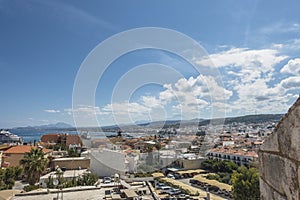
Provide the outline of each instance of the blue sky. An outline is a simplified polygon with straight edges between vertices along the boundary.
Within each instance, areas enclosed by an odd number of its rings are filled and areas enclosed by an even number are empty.
[[[212,77],[197,73],[186,61],[170,53],[158,50],[144,50],[132,52],[122,56],[111,64],[99,82],[95,97],[95,105],[82,105],[81,112],[87,116],[91,112],[96,112],[100,125],[148,120],[210,118],[212,106],[215,110],[226,108],[226,116],[233,116],[258,113],[285,113],[299,95],[300,77],[300,16],[298,10],[300,3],[296,1],[242,1],[91,1],[85,4],[81,1],[31,0],[24,1],[0,0],[0,68],[1,80],[0,127],[6,128],[20,126],[47,124],[61,121],[73,124],[72,94],[75,78],[81,64],[88,54],[101,42],[113,35],[130,29],[144,27],[159,27],[171,29],[181,32],[199,42],[209,54],[209,59],[214,65],[204,58],[195,58],[197,64],[217,68],[222,76],[222,85],[218,85]],[[181,78],[157,70],[157,77],[166,77],[163,84],[143,85],[131,94],[129,100],[118,97],[112,101],[112,93],[119,79],[130,70],[147,63],[159,63],[179,71]],[[207,92],[207,84],[225,94],[224,101],[216,100],[213,104]],[[136,77],[147,77],[147,70],[139,72]],[[87,120],[85,126],[94,125]]]

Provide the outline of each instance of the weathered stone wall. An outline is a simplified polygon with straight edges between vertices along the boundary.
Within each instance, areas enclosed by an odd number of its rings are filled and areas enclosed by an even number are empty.
[[[295,104],[290,108],[288,112],[281,120],[270,137],[266,139],[259,152],[260,187],[261,195],[262,200],[300,200],[300,192],[299,188],[300,182],[300,96]]]

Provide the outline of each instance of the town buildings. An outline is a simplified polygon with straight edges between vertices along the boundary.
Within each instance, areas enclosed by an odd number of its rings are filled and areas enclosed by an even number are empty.
[[[251,150],[243,149],[239,149],[224,147],[220,147],[222,148],[216,148],[209,150],[208,154],[207,154],[209,159],[224,160],[226,160],[231,161],[235,163],[239,166],[243,165],[247,167],[251,166],[250,165],[249,163],[251,162],[258,161],[258,155],[255,151]]]
[[[18,146],[13,146],[11,147],[7,150],[3,152],[2,163],[2,167],[16,166],[20,166],[19,165],[20,160],[24,158],[25,153],[29,153],[32,148],[41,148],[36,146],[22,145],[16,145]],[[47,157],[51,156],[52,152],[52,150],[44,148],[42,148],[43,153],[44,151],[45,157]]]

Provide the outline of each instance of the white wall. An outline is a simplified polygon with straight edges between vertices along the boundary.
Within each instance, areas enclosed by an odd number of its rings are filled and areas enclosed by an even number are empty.
[[[90,155],[91,159],[91,171],[95,173],[99,176],[110,176],[116,174],[120,174],[121,176],[125,175],[125,172],[129,170],[128,167],[127,161],[125,159],[125,154],[121,152],[104,149],[102,150],[92,150]]]

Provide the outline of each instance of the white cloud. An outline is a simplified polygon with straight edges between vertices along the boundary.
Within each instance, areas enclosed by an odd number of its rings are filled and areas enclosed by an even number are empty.
[[[50,113],[60,113],[60,110],[46,109],[48,110],[44,110],[45,112]]]
[[[276,69],[288,56],[282,54],[281,48],[284,48],[284,45],[277,44],[271,48],[255,50],[257,49],[235,48],[213,54],[205,58],[198,61],[198,64],[213,67],[210,63],[214,63],[215,67],[222,68],[223,74],[226,80],[224,82],[225,88],[232,87],[233,98],[226,103],[223,104],[218,102],[214,103],[214,108],[218,106],[225,107],[228,113],[235,115],[254,114],[255,112],[262,113],[286,112],[286,110],[290,105],[290,100],[295,98],[293,92],[289,92],[292,90],[296,90],[300,85],[300,78],[290,77],[280,81],[281,76]],[[289,61],[287,65],[282,68],[281,73],[293,73],[295,76],[299,71],[298,64],[299,60],[295,59]]]
[[[253,69],[259,67],[260,67],[263,72],[270,70],[272,70],[274,66],[282,61],[288,57],[283,55],[278,55],[279,51],[275,49],[268,49],[252,50],[245,48],[232,48],[232,49],[211,55],[202,59],[198,60],[196,63],[200,65],[214,67],[225,67],[229,66],[236,67],[240,67]],[[213,62],[214,66],[211,65]]]
[[[224,111],[229,115],[241,115],[259,113],[284,113],[296,97],[295,92],[300,86],[299,69],[300,58],[290,60],[280,71],[279,69],[282,61],[289,57],[282,54],[280,50],[281,46],[276,44],[277,48],[273,49],[269,48],[265,49],[260,49],[232,48],[226,51],[219,52],[197,61],[197,64],[212,67],[211,60],[217,68],[218,67],[224,78],[223,83],[218,80],[217,76],[200,75],[196,77],[181,78],[174,82],[169,82],[163,85],[163,90],[157,94],[152,96],[148,95],[142,96],[137,100],[133,102],[124,101],[111,103],[101,107],[89,107],[81,108],[82,112],[97,114],[101,119],[110,118],[117,124],[124,123],[131,123],[135,121],[146,120],[154,121],[170,119],[176,115],[176,118],[189,119],[203,117],[222,117]],[[297,75],[297,76],[286,77],[283,73]]]
[[[300,76],[292,76],[294,77],[289,77],[281,81],[280,85],[284,88],[287,89],[296,89],[300,88]]]
[[[300,30],[300,24],[298,23],[289,22],[285,22],[281,21],[282,22],[277,22],[263,27],[258,31],[264,34],[281,34],[295,32],[299,32]]]
[[[108,104],[101,110],[105,112],[110,112],[115,113],[119,115],[126,115],[129,113],[135,114],[139,114],[147,112],[149,112],[149,108],[138,103],[134,102],[118,102],[120,103],[114,102],[116,103]]]
[[[143,96],[141,97],[143,105],[151,108],[158,108],[156,107],[160,108],[164,106],[162,105],[166,104],[159,99],[153,96]]]
[[[143,119],[144,120],[145,119],[149,120],[149,113],[152,109],[148,107],[143,105],[142,104],[137,102],[132,102],[124,101],[122,102],[116,102],[109,104],[108,104],[102,108],[102,112],[112,116],[115,124],[133,123],[136,121]]]
[[[300,58],[295,58],[297,59],[293,59],[289,60],[287,64],[283,66],[283,68],[279,71],[282,73],[286,73],[296,75],[300,75]]]
[[[118,123],[127,123],[130,118],[130,122],[143,119],[152,120],[165,120],[174,116],[180,116],[185,119],[189,118],[198,118],[201,110],[208,106],[213,102],[222,102],[229,99],[232,95],[232,92],[226,89],[221,85],[219,85],[213,77],[209,76],[199,75],[197,78],[191,77],[189,79],[183,78],[179,79],[175,84],[164,84],[164,90],[155,96],[141,96],[139,100],[135,102],[116,102],[108,104],[101,109],[101,112],[111,113]]]
[[[100,110],[100,108],[96,106],[86,105],[79,105],[81,106],[77,106],[77,107],[72,109],[72,108],[67,109],[63,110],[68,113],[70,115],[77,114],[75,115],[80,115],[91,116],[103,114]]]
[[[272,44],[272,48],[275,49],[279,50],[281,52],[288,53],[292,53],[299,50],[300,48],[300,39],[298,38],[294,39],[293,39],[283,42],[285,43],[276,43]]]

